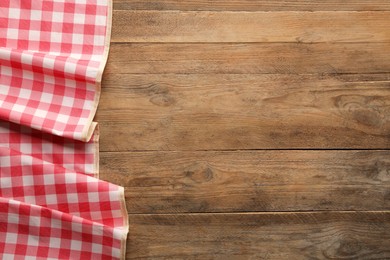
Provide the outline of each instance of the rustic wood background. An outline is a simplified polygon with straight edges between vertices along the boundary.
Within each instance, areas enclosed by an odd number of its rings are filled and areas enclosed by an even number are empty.
[[[109,59],[103,79],[102,97],[97,117],[101,127],[101,178],[125,186],[130,223],[127,253],[129,259],[364,259],[390,259],[390,0],[217,0],[213,1],[201,0],[114,0],[112,41]]]

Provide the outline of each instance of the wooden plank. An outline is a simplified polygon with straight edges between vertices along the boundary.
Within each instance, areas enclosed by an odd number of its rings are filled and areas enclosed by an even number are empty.
[[[149,75],[116,75],[106,75],[97,119],[101,126],[101,151],[163,150],[256,149],[299,148],[368,148],[385,149],[390,148],[390,81],[381,81],[389,75],[368,75],[366,80],[363,75],[320,76],[316,75]]]
[[[281,44],[277,43],[271,44],[169,44],[112,44],[110,50],[109,61],[106,68],[105,74],[121,74],[126,73],[149,74],[167,73],[196,74],[248,74],[257,73],[302,74],[319,73],[323,74],[354,73],[377,73],[390,72],[390,43],[319,44],[303,44],[289,43]]]
[[[124,186],[126,190],[126,200],[129,213],[166,213],[189,212],[231,212],[276,211],[335,210],[390,210],[390,151],[280,151],[217,151],[181,152],[163,152],[101,153],[101,178]]]
[[[303,212],[301,213],[268,213],[246,214],[197,214],[175,215],[130,215],[130,225],[127,258],[133,259],[265,259],[390,259],[390,212]]]
[[[329,12],[325,11],[311,12],[201,12],[154,11],[113,11],[112,42],[268,42],[302,42],[306,43],[321,42],[388,42],[390,38],[390,18],[390,12],[386,11],[350,12]]]
[[[325,0],[215,0],[211,1],[199,0],[188,0],[184,1],[180,0],[156,0],[152,1],[146,0],[114,0],[114,9],[119,10],[169,10],[192,11],[376,11],[383,11],[390,10],[390,2],[387,0]]]

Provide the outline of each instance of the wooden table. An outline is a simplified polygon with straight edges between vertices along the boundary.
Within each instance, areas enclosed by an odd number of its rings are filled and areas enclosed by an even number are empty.
[[[189,1],[171,0],[114,0],[112,41],[109,59],[103,79],[102,97],[97,117],[101,127],[101,178],[125,186],[130,223],[127,253],[128,259],[341,259],[390,259],[390,0],[329,0],[317,1],[243,0]]]

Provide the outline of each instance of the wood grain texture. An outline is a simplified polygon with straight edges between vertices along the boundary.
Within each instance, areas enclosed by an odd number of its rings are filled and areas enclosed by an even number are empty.
[[[124,186],[130,221],[127,255],[130,259],[390,259],[390,2],[386,0],[230,0],[155,0],[114,0],[114,9],[111,51],[104,77],[100,107],[96,118],[101,127],[101,178]]]
[[[158,152],[116,153],[102,153],[101,160],[102,178],[123,185],[126,190],[126,200],[129,213],[166,213],[189,212],[233,212],[278,211],[333,210],[390,210],[390,151],[228,151],[214,152],[210,151],[190,152]]]
[[[304,43],[327,42],[388,42],[390,38],[390,18],[390,12],[386,11],[376,12],[329,12],[325,11],[311,12],[212,12],[206,11],[202,12],[150,11],[113,11],[112,42],[195,42],[199,43],[210,42],[297,42]]]
[[[375,11],[383,11],[390,10],[390,2],[387,0],[325,0],[215,0],[211,1],[203,0],[156,0],[152,1],[146,0],[114,0],[114,9],[119,10],[170,10],[193,11]]]
[[[109,59],[105,73],[105,78],[107,74],[123,74],[127,73],[146,74],[262,74],[272,73],[283,74],[330,74],[353,73],[379,73],[390,72],[390,43],[374,43],[328,44],[324,43],[314,44],[281,43],[265,44],[258,43],[246,44],[171,44],[167,43],[161,44],[111,44]]]
[[[302,213],[268,213],[246,214],[208,214],[164,215],[131,215],[127,258],[133,259],[292,259],[390,259],[390,212],[304,212]]]
[[[368,148],[385,149],[390,148],[390,81],[383,81],[389,75],[343,75],[329,76],[307,75],[152,75],[146,77],[142,75],[116,75],[106,75],[100,106],[97,117],[101,126],[101,151],[164,150],[274,149],[279,148]]]

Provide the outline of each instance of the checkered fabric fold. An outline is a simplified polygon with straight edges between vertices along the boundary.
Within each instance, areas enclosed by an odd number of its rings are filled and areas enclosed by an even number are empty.
[[[50,163],[55,164],[74,172],[83,173],[94,177],[98,177],[99,165],[99,148],[98,144],[99,136],[98,127],[95,131],[95,133],[89,142],[83,142],[44,133],[40,131],[32,129],[28,127],[18,125],[0,120],[0,146],[7,147],[16,151],[21,151],[25,154]]]
[[[0,0],[0,9],[0,119],[31,127],[48,133],[84,141],[89,140],[96,125],[91,122],[95,113],[100,92],[100,84],[101,74],[107,54],[109,33],[108,26],[111,21],[111,3],[107,0],[58,0],[54,1],[48,0]]]
[[[0,235],[2,239],[0,242],[0,250],[2,259],[54,259],[117,259],[121,258],[122,253],[120,248],[123,248],[123,230],[99,224],[82,218],[58,211],[32,204],[28,204],[15,200],[0,197]]]
[[[128,222],[122,187],[98,179],[99,162],[98,147],[99,132],[96,123],[92,121],[95,114],[100,94],[100,85],[102,73],[107,58],[111,26],[112,0],[0,0],[0,238],[0,259],[124,259]]]

